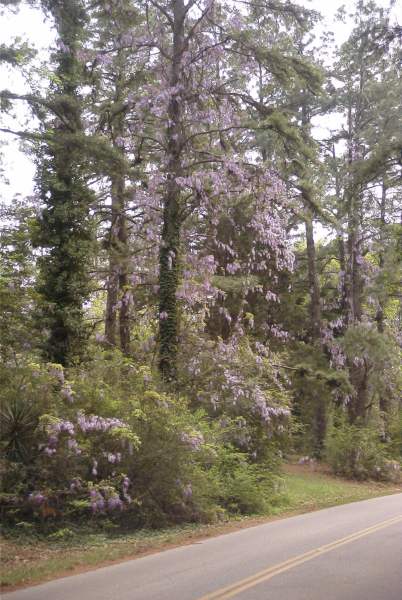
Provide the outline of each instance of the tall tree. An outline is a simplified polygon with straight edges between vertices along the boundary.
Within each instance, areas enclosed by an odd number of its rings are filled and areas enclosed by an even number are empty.
[[[73,362],[84,355],[88,331],[85,320],[84,303],[88,300],[91,287],[89,272],[92,258],[93,236],[91,209],[93,195],[86,182],[86,160],[82,145],[84,132],[80,91],[83,81],[83,68],[76,56],[84,35],[87,18],[84,3],[80,0],[67,1],[43,2],[43,7],[53,17],[58,37],[58,47],[53,56],[56,65],[51,88],[48,93],[47,103],[52,107],[52,114],[44,120],[43,140],[38,152],[38,186],[42,203],[44,207],[40,215],[35,244],[44,250],[38,261],[40,276],[38,290],[43,299],[40,324],[47,334],[44,346],[44,352],[49,360],[65,365]]]
[[[117,159],[104,165],[103,174],[107,176],[110,188],[108,193],[110,209],[103,204],[102,211],[102,219],[109,215],[110,225],[106,233],[106,244],[108,259],[107,292],[105,322],[105,339],[110,346],[119,345],[124,354],[129,354],[130,350],[131,267],[129,198],[132,191],[130,179],[136,159],[133,155],[136,146],[130,135],[131,104],[129,98],[138,92],[144,71],[132,33],[138,28],[139,13],[136,7],[130,3],[121,3],[115,6],[107,2],[99,2],[92,16],[93,26],[93,38],[89,50],[83,52],[83,62],[91,64],[93,88],[92,98],[98,119],[96,130],[107,137]]]
[[[337,158],[334,150],[331,164],[335,167],[334,186],[337,196],[337,215],[340,221],[338,238],[341,282],[340,307],[345,328],[356,326],[362,334],[359,322],[372,320],[371,310],[367,304],[374,299],[369,292],[374,274],[370,254],[374,240],[380,238],[384,241],[386,200],[383,181],[395,168],[402,146],[401,137],[396,128],[396,115],[400,108],[400,97],[388,93],[388,89],[398,89],[396,67],[398,54],[395,31],[390,24],[389,10],[377,7],[375,3],[359,1],[354,15],[355,27],[350,37],[340,50],[339,57],[333,76],[342,84],[337,91],[337,108],[344,115],[345,123],[334,137],[335,142],[344,139],[346,147]],[[371,405],[369,398],[370,362],[363,357],[357,356],[349,362],[350,377],[356,391],[349,406],[352,420],[365,420]],[[380,306],[377,318],[383,328]],[[387,219],[393,220],[391,204]]]

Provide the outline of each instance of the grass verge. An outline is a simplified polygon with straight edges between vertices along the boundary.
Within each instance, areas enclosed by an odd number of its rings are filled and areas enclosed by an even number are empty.
[[[266,522],[270,520],[341,504],[377,497],[402,491],[402,486],[395,484],[382,484],[370,482],[360,483],[336,478],[322,471],[310,471],[308,467],[296,465],[288,465],[285,470],[282,488],[275,499],[268,515],[244,517],[223,523],[207,525],[193,524],[156,531],[142,530],[118,535],[96,532],[64,529],[46,539],[37,539],[24,533],[1,538],[1,587],[4,591],[35,584],[59,577],[74,574],[116,562],[167,549],[179,545],[190,544],[195,541]]]

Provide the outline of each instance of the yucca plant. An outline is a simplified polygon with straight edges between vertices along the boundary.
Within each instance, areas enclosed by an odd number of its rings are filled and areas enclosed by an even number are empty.
[[[5,457],[9,460],[26,463],[30,461],[33,456],[35,433],[38,423],[38,415],[33,405],[23,397],[13,397],[2,402],[0,413],[0,443]]]

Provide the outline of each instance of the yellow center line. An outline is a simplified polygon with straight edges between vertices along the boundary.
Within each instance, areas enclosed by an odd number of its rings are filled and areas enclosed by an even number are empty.
[[[202,597],[198,600],[226,600],[237,595],[290,569],[310,560],[363,537],[387,527],[391,525],[402,521],[402,514],[393,518],[386,520],[368,528],[354,533],[330,543],[289,559],[283,562],[265,569],[226,587],[224,587]]]

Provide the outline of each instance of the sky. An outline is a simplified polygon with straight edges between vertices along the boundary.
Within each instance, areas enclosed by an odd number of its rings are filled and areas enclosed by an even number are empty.
[[[1,145],[0,150],[3,154],[2,161],[2,168],[9,183],[6,183],[0,179],[0,204],[3,202],[10,203],[17,193],[23,197],[32,194],[35,171],[33,163],[19,148],[19,141],[0,134],[0,142],[5,141],[7,145]],[[8,43],[17,36],[34,44],[37,49],[43,52],[54,42],[54,34],[48,22],[44,21],[43,16],[39,10],[24,6],[16,15],[2,16],[5,26],[1,28],[0,43]],[[321,30],[329,29],[334,32],[335,42],[338,46],[346,40],[353,25],[351,21],[344,23],[334,23],[333,17],[340,6],[344,5],[347,10],[353,8],[354,0],[298,0],[298,4],[317,10],[323,15],[324,21],[320,26]],[[25,90],[23,79],[7,68],[0,68],[0,89],[8,89],[21,93]],[[22,122],[22,115],[20,110],[15,119],[8,119],[6,126],[18,128],[18,121]],[[402,13],[402,0],[397,0],[393,12],[401,21]],[[318,129],[323,132],[331,127],[331,121],[321,122]],[[377,0],[377,5],[388,6],[388,0]]]

